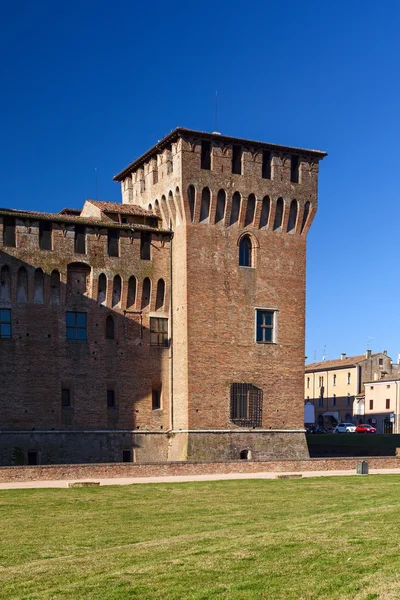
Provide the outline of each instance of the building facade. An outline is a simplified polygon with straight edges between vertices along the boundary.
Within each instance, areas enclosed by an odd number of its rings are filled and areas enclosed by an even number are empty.
[[[316,423],[328,429],[335,426],[339,422],[353,422],[356,413],[355,404],[359,405],[360,400],[364,395],[364,383],[373,379],[379,379],[392,372],[393,367],[391,358],[387,356],[386,351],[372,354],[368,349],[364,355],[348,357],[343,353],[340,359],[323,361],[306,365],[304,387],[305,402],[311,402],[315,408]]]
[[[357,420],[370,424],[375,427],[378,433],[383,433],[387,434],[400,432],[399,424],[400,400],[400,379],[398,371],[396,375],[387,376],[379,380],[375,380],[365,383],[365,395],[360,401],[361,408],[356,416]],[[363,407],[363,415],[360,414]]]
[[[122,189],[122,204],[86,201],[82,210],[64,209],[59,215],[0,209],[1,328],[0,347],[0,459],[1,463],[32,462],[215,460],[241,458],[303,457],[308,454],[303,431],[303,382],[306,236],[317,208],[318,163],[326,153],[262,143],[178,128],[115,177]]]

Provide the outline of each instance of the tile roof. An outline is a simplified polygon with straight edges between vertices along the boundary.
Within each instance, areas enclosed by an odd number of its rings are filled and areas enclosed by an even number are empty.
[[[121,214],[141,216],[146,216],[158,218],[155,212],[144,209],[138,205],[130,204],[125,204],[114,202],[96,201],[98,200],[87,199],[87,201],[95,206],[104,212],[116,213]]]
[[[115,222],[102,220],[95,217],[83,217],[66,214],[41,212],[4,208],[0,208],[0,215],[11,216],[22,219],[33,219],[57,222],[62,223],[74,223],[96,227],[109,228],[136,230],[143,230],[156,231],[162,233],[172,233],[167,229],[161,229],[157,227],[152,227],[148,225],[137,224],[135,223],[122,224]]]
[[[357,356],[347,357],[343,359],[339,359],[329,360],[313,363],[307,364],[305,368],[306,372],[321,370],[326,370],[343,367],[350,366],[357,364],[365,359],[365,355],[363,354]]]
[[[146,152],[131,163],[113,178],[116,181],[122,181],[126,176],[153,156],[160,152],[177,139],[186,135],[194,136],[198,138],[211,139],[220,142],[224,142],[228,144],[237,143],[263,148],[279,150],[285,152],[290,152],[298,154],[306,154],[320,160],[327,156],[327,153],[322,151],[286,146],[234,137],[230,136],[226,136],[216,132],[210,133],[193,130],[181,127],[177,127]]]

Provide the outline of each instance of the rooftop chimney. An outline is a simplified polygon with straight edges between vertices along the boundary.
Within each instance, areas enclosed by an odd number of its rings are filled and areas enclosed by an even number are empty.
[[[341,353],[341,358],[340,356],[341,360],[344,360],[346,357],[346,353]]]
[[[371,354],[372,354],[371,350],[366,350],[365,357],[367,359],[371,358]]]
[[[386,357],[387,355],[387,350],[383,350],[382,352]]]

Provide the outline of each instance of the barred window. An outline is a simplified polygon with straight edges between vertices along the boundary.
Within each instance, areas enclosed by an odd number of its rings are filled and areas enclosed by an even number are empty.
[[[0,338],[7,339],[11,339],[12,335],[11,332],[11,309],[0,309]]]
[[[150,344],[154,346],[159,346],[168,347],[168,318],[158,318],[150,317]]]
[[[87,339],[87,317],[86,313],[81,312],[77,312],[68,311],[66,314],[66,337],[68,341],[76,341],[85,342]]]
[[[243,427],[262,427],[262,409],[263,393],[261,389],[249,383],[232,383],[230,392],[231,400],[231,419],[234,423]]]

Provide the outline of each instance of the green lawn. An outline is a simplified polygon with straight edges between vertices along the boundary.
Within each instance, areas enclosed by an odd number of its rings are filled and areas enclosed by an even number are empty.
[[[0,600],[15,599],[122,600],[141,599],[294,599],[353,599],[364,600],[400,598],[400,476],[379,476],[375,475],[294,480],[251,480],[122,486],[79,489],[14,490],[0,491]]]

